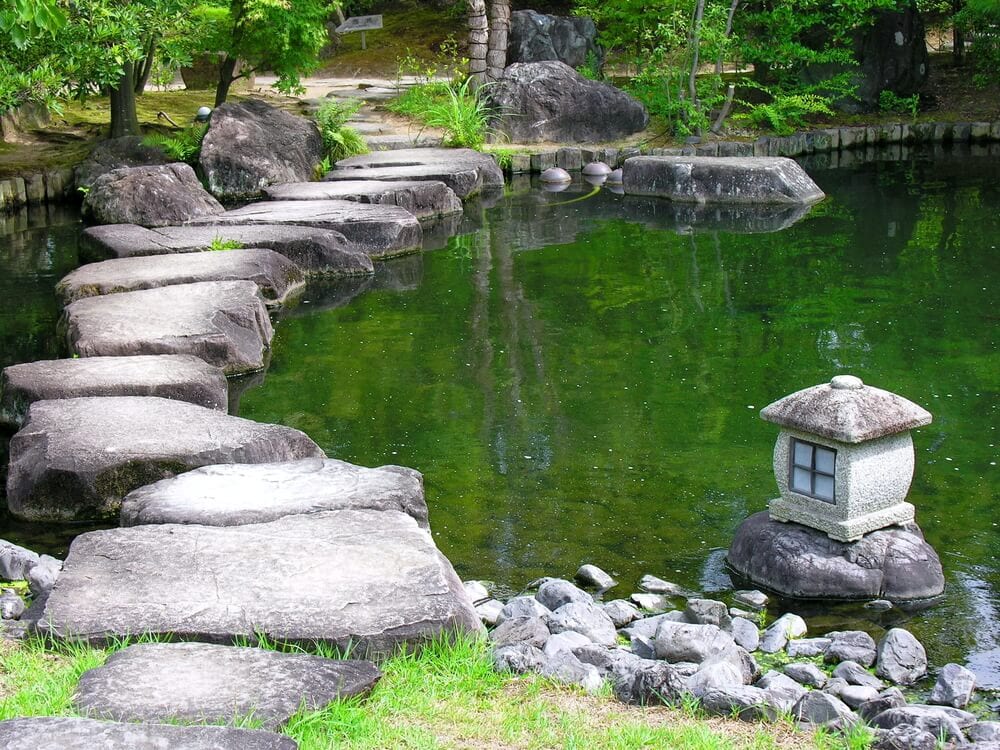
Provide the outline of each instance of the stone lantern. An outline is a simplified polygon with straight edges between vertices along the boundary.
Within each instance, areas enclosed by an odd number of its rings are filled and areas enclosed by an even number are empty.
[[[914,452],[909,430],[931,423],[931,414],[911,401],[884,390],[865,385],[859,378],[842,374],[823,384],[804,389],[774,402],[759,412],[762,418],[783,427],[775,443],[773,466],[781,496],[769,503],[769,515],[774,521],[791,521],[825,532],[831,539],[852,543],[871,531],[914,522],[914,506],[905,501],[914,471]]]

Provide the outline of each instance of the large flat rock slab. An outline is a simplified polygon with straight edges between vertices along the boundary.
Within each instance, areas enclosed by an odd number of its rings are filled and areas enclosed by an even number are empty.
[[[626,194],[662,197],[676,201],[702,203],[746,203],[811,204],[823,199],[825,195],[802,168],[793,160],[782,157],[732,157],[638,156],[626,160],[623,169],[623,186]]]
[[[117,516],[123,497],[136,488],[196,467],[225,463],[264,463],[325,456],[319,447],[302,432],[283,426],[258,423],[176,400],[153,397],[89,397],[37,402],[31,406],[25,426],[11,438],[7,492],[9,508],[14,515],[28,520],[73,521]]]
[[[389,466],[372,469],[333,459],[307,459],[299,461],[251,465],[237,464],[207,466],[139,488],[130,493],[122,502],[121,521],[123,526],[170,523],[232,526],[273,521],[284,516],[342,509],[396,510],[411,515],[423,529],[428,527],[428,516],[421,474],[409,468]]]
[[[261,649],[197,643],[153,643],[134,645],[111,655],[103,666],[85,672],[80,678],[73,700],[74,706],[89,717],[135,722],[168,722],[228,724],[250,716],[265,729],[276,729],[282,726],[301,708],[311,711],[320,710],[334,700],[368,694],[382,675],[372,662],[356,660],[336,660],[304,654],[291,654]]]
[[[156,396],[190,402],[200,406],[226,412],[228,399],[228,386],[224,371],[192,355],[150,355],[126,357],[94,357],[40,361],[9,366],[0,373],[0,422],[21,427],[31,404],[37,401],[92,396]]]
[[[262,201],[215,216],[205,217],[192,221],[191,225],[238,225],[251,226],[257,224],[310,226],[339,232],[374,258],[386,258],[414,251],[421,247],[422,233],[418,219],[407,210],[394,206],[365,204],[346,200],[295,200],[291,201]]]
[[[163,354],[191,354],[223,369],[228,376],[260,370],[265,366],[264,356],[273,336],[273,330],[264,301],[256,284],[250,281],[221,281],[186,284],[81,299],[68,305],[64,312],[64,324],[69,350],[82,357]]]
[[[280,305],[291,295],[302,290],[305,285],[305,275],[292,261],[271,250],[259,248],[247,248],[184,254],[183,258],[167,255],[115,259],[84,265],[71,272],[57,283],[56,290],[66,304],[88,297],[198,282],[244,280],[252,281],[257,285],[266,304],[270,306]]]
[[[286,517],[273,522],[233,527],[190,525],[148,525],[85,533],[75,538],[61,572],[35,627],[50,636],[100,642],[134,633],[171,634],[181,639],[223,643],[262,634],[273,641],[302,644],[327,643],[363,658],[387,655],[403,644],[414,645],[457,631],[481,632],[482,626],[461,583],[447,559],[436,548],[429,532],[420,528],[412,517],[396,511],[344,510]]]
[[[324,176],[323,181],[363,180],[400,181],[429,180],[444,182],[459,198],[464,199],[480,192],[501,190],[504,186],[503,173],[491,156],[469,149],[425,148],[414,148],[389,151],[380,151],[348,158],[337,162],[336,169]]]
[[[81,235],[81,247],[87,255],[101,259],[200,252],[209,250],[215,242],[239,242],[242,246],[270,249],[284,256],[309,275],[341,276],[370,275],[373,271],[373,263],[366,252],[336,231],[292,225],[267,225],[210,227],[172,226],[149,229],[132,224],[89,227]]]
[[[944,579],[941,564],[935,551],[924,539],[916,524],[891,527],[871,532],[854,542],[835,541],[824,532],[792,522],[784,523],[774,520],[765,511],[750,515],[737,529],[728,553],[728,563],[738,573],[756,584],[789,597],[815,599],[888,599],[894,601],[918,600],[937,596],[944,591]]]
[[[264,195],[271,200],[347,200],[370,204],[399,206],[420,219],[430,218],[461,213],[463,209],[461,200],[445,183],[437,181],[402,181],[356,180],[358,181],[291,183],[263,188]]]
[[[9,750],[297,750],[298,744],[290,738],[266,731],[207,726],[143,725],[67,717],[39,717],[35,718],[21,718],[0,722],[0,747]]]

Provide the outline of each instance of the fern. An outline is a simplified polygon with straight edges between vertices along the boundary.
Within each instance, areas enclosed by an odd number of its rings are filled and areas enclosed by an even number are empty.
[[[152,134],[147,136],[142,140],[145,145],[158,147],[170,158],[176,161],[187,163],[192,166],[196,165],[199,159],[202,142],[209,126],[205,125],[195,125],[173,134]]]

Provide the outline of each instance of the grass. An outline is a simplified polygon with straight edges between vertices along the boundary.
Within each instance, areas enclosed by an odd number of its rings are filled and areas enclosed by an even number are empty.
[[[757,724],[701,716],[696,708],[636,707],[623,705],[606,695],[588,696],[577,690],[556,685],[538,676],[517,677],[494,673],[487,643],[466,638],[453,643],[440,641],[429,644],[418,653],[401,654],[382,664],[384,676],[370,696],[333,703],[320,711],[300,711],[282,731],[299,742],[301,750],[401,748],[476,748],[624,750],[667,747],[679,750],[794,750],[809,748],[824,750],[859,750],[866,746],[861,729],[846,736],[823,733],[814,736],[794,731],[789,723]],[[106,650],[78,644],[49,645],[39,640],[16,643],[0,641],[0,720],[18,716],[75,715],[70,700],[80,674],[103,663],[110,653],[127,645],[121,642]],[[248,727],[256,726],[253,716],[240,718],[235,724]],[[265,647],[275,647],[265,640],[255,640]]]

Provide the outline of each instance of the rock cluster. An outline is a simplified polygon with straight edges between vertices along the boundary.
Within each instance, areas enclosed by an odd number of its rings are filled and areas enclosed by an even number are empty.
[[[517,596],[504,603],[490,598],[481,584],[471,582],[481,619],[489,626],[495,668],[516,673],[535,672],[594,693],[609,682],[615,695],[624,702],[678,704],[696,697],[705,713],[757,721],[789,715],[801,723],[842,730],[861,720],[876,728],[878,748],[934,747],[939,735],[955,743],[995,736],[994,722],[983,722],[967,710],[975,685],[975,676],[961,665],[949,664],[940,670],[934,687],[924,703],[909,703],[901,690],[928,675],[928,662],[922,644],[904,628],[891,628],[877,640],[865,631],[838,631],[810,638],[805,620],[788,612],[761,629],[768,597],[759,591],[736,591],[731,604],[704,598],[649,575],[630,598],[604,602],[565,579],[541,579],[534,594]],[[585,566],[576,578],[593,587],[603,572],[594,566]],[[634,603],[651,601],[653,595],[667,611],[652,615]],[[757,660],[766,658],[772,668],[762,671]]]

